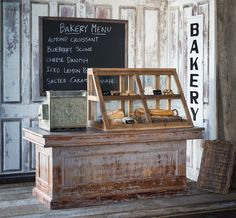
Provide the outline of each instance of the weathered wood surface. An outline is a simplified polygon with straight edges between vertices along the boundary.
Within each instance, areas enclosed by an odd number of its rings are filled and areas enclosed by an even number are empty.
[[[153,72],[155,72],[155,75],[172,75],[176,73],[176,69],[174,68],[113,68],[111,71],[111,68],[92,68],[94,69],[90,69],[89,72],[93,72],[94,75],[103,76],[107,76],[107,73],[112,76],[121,75],[125,75],[123,76],[130,75],[135,75],[133,74],[142,75],[153,75]]]
[[[236,213],[236,192],[232,192],[227,195],[222,195],[210,193],[206,193],[196,190],[194,183],[188,183],[189,189],[189,195],[181,196],[175,196],[171,198],[167,197],[157,197],[145,200],[143,199],[109,203],[103,205],[77,208],[62,210],[50,210],[39,203],[32,196],[32,189],[34,185],[33,183],[21,183],[23,184],[0,185],[0,217],[27,217],[31,218],[38,217],[62,217],[69,218],[67,217],[102,218],[106,217],[111,218],[116,218],[120,217],[124,218],[145,217],[176,217],[187,218],[204,217],[202,218],[211,217],[235,217]],[[215,212],[214,215],[209,216],[210,212]]]
[[[63,132],[63,134],[59,132],[49,132],[36,127],[31,128],[23,128],[23,138],[33,143],[36,143],[45,147],[65,146],[96,145],[100,145],[105,143],[113,145],[114,143],[117,144],[123,143],[150,142],[159,141],[157,142],[176,140],[180,140],[199,139],[203,138],[203,128],[194,127],[192,128],[185,128],[163,129],[137,130],[132,131],[106,132],[89,128],[85,131],[67,132]]]
[[[186,139],[194,136],[194,132],[201,138],[202,128],[182,129],[165,130],[157,131],[158,130],[125,132],[106,132],[92,129],[79,132],[52,133],[35,128],[23,129],[24,138],[32,142],[36,143],[36,185],[33,191],[34,196],[48,207],[52,209],[75,207],[80,207],[86,205],[98,204],[112,200],[121,200],[142,197],[146,198],[154,195],[185,193],[187,189],[186,184]],[[181,135],[178,139],[177,135]]]
[[[218,119],[218,135],[220,139],[230,141],[236,144],[236,136],[235,131],[236,127],[236,123],[234,118],[235,114],[236,102],[236,98],[235,94],[236,92],[236,88],[235,84],[236,78],[235,70],[236,66],[235,56],[236,36],[236,32],[235,28],[236,22],[236,17],[235,13],[236,7],[236,2],[233,0],[224,1],[222,0],[217,1],[217,6],[219,17],[217,20],[217,26],[219,27],[219,31],[217,33],[217,42],[219,46],[219,51],[217,57],[218,64],[217,68],[219,73],[218,76],[219,81],[218,86],[218,94],[219,98],[218,105],[219,114]]]
[[[217,24],[217,42],[219,51],[217,55],[217,59],[218,67],[217,65],[218,77],[218,93],[217,91],[218,99],[217,105],[218,113],[218,138],[222,140],[226,140],[236,144],[236,136],[235,132],[236,126],[235,116],[236,100],[236,85],[235,87],[236,76],[235,72],[236,66],[235,56],[236,40],[236,29],[234,28],[236,24],[236,2],[233,0],[223,1],[225,0],[218,0],[217,3],[217,11],[218,15]],[[236,189],[236,160],[234,164],[233,181],[232,185]]]
[[[36,146],[36,185],[33,191],[34,196],[48,207],[52,209],[87,206],[109,201],[120,200],[126,200],[132,198],[144,197],[145,198],[155,195],[172,194],[182,193],[186,192],[186,178],[185,165],[186,161],[185,156],[186,143],[183,139],[182,141],[160,142],[155,142],[143,143],[137,142],[133,145],[128,143],[109,145],[105,143],[98,146],[96,145],[72,147],[62,147],[44,148],[39,145]]]
[[[234,163],[234,155],[235,147],[232,143],[224,141],[216,140],[206,140],[203,147],[203,152],[200,171],[197,184],[199,189],[211,191],[216,193],[220,193],[225,194],[229,192]]]

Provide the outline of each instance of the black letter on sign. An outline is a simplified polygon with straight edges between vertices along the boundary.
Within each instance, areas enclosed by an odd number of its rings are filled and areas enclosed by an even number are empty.
[[[199,34],[199,24],[197,23],[194,23],[190,24],[191,37],[192,36],[198,36]]]
[[[198,81],[199,80],[192,78],[195,76],[200,76],[197,74],[190,74],[190,86],[193,87],[198,87],[198,84],[195,84],[193,83]]]
[[[194,70],[193,69],[194,66],[196,70],[198,70],[198,66],[197,63],[198,57],[196,58],[194,62],[193,63],[193,59],[191,56],[190,61],[190,70]]]
[[[190,53],[191,55],[192,51],[194,51],[195,49],[196,53],[199,53],[198,47],[197,40],[193,40],[193,41]]]
[[[193,117],[193,120],[196,121],[196,116],[198,112],[199,109],[199,107],[195,113],[194,108],[190,107]]]
[[[197,100],[199,96],[198,92],[196,91],[190,91],[190,99],[191,105],[194,101],[196,105],[197,104],[198,104]]]

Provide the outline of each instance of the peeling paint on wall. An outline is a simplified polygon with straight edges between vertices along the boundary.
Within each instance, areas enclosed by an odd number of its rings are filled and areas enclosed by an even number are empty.
[[[18,29],[19,19],[17,16],[18,13],[17,12],[18,9],[13,5],[14,6],[8,7],[4,10],[4,29],[8,37],[6,38],[5,39],[4,44],[6,44],[5,47],[7,50],[6,54],[9,56],[13,54],[16,51],[17,45],[19,42],[19,36],[17,31],[15,30]]]
[[[38,16],[73,16],[87,18],[101,17],[102,18],[125,19],[129,20],[129,66],[132,67],[160,67],[168,67],[172,66],[181,68],[181,80],[186,82],[186,66],[184,57],[186,48],[185,41],[185,33],[178,35],[178,31],[184,31],[185,19],[192,12],[191,5],[194,5],[194,13],[198,13],[198,2],[202,2],[202,0],[189,0],[187,5],[182,5],[182,1],[152,0],[144,0],[140,1],[134,0],[121,0],[117,1],[105,0],[87,0],[69,1],[65,0],[45,1],[22,0],[19,2],[5,1],[1,14],[4,20],[3,36],[6,36],[3,46],[6,50],[4,66],[15,68],[5,68],[6,75],[12,75],[8,79],[6,76],[3,82],[5,89],[3,100],[5,103],[0,106],[0,117],[10,119],[21,119],[23,127],[29,127],[32,120],[36,120],[38,103],[44,99],[39,96],[39,81],[38,24]],[[23,161],[30,161],[26,158],[29,154],[30,145],[23,151],[24,155],[19,155],[19,149],[14,150],[15,154],[9,156],[15,159],[14,166],[5,163],[7,170],[13,170],[10,172],[18,172],[17,164],[23,156]],[[33,164],[24,163],[23,172],[29,172],[33,170]],[[8,131],[15,135],[16,131],[20,132],[18,123],[13,123],[12,129]],[[14,145],[17,149],[22,140],[16,135],[17,141]],[[206,5],[209,1],[205,0],[201,10],[206,12]],[[149,29],[156,35],[149,36]],[[148,20],[151,16],[155,19],[151,22]],[[170,24],[170,32],[167,31]],[[12,71],[15,74],[7,74]],[[5,171],[0,173],[4,175]],[[34,157],[31,157],[32,162]]]

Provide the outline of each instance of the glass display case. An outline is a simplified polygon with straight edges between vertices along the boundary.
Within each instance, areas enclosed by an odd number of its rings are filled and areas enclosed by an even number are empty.
[[[143,129],[164,128],[193,127],[192,121],[176,71],[174,68],[89,68],[87,74],[87,84],[88,94],[87,98],[88,104],[88,126],[109,131],[129,129]],[[112,83],[114,88],[110,88]]]

